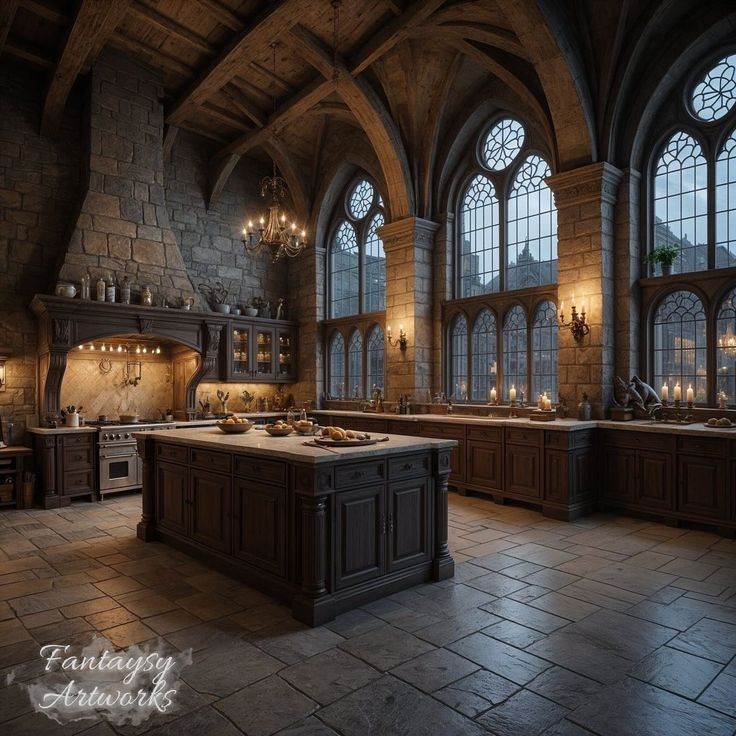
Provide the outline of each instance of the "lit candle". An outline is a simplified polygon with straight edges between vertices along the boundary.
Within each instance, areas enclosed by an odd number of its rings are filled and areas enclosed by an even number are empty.
[[[494,403],[496,403],[495,402],[497,398],[497,392],[495,386],[490,389],[489,397],[490,395],[490,401]]]
[[[245,236],[247,235],[247,232],[245,226],[242,230],[242,235]]]
[[[669,397],[669,393],[668,386],[666,383],[662,385],[661,393],[661,397],[663,401],[667,401]]]
[[[694,391],[690,383],[687,390],[686,398],[687,396],[687,402],[692,403],[694,400]]]
[[[512,384],[512,386],[509,391],[509,397],[511,401],[515,401],[516,399],[517,392],[516,391],[515,385]]]
[[[551,411],[552,409],[551,399],[545,397],[544,402],[544,407],[545,411]]]
[[[676,401],[680,401],[681,399],[681,388],[679,382],[675,384],[674,391],[674,400]]]

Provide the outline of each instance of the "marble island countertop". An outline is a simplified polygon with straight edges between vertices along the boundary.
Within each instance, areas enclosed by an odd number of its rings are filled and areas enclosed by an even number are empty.
[[[242,434],[227,434],[215,427],[172,429],[163,433],[139,433],[140,437],[153,437],[158,441],[188,446],[222,450],[310,464],[369,459],[373,457],[391,455],[435,449],[451,448],[457,444],[455,440],[432,439],[398,435],[373,434],[374,438],[388,436],[388,441],[370,445],[324,449],[313,445],[304,445],[313,438],[295,433],[285,437],[272,437],[264,431],[254,429]]]

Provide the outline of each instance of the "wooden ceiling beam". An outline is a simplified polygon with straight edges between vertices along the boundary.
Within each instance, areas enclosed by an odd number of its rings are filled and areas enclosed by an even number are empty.
[[[255,107],[254,103],[246,97],[240,89],[233,84],[227,84],[220,93],[226,96],[230,103],[240,111],[244,115],[256,126],[260,128],[265,126],[267,121],[263,113]]]
[[[44,57],[39,53],[22,42],[15,39],[9,39],[5,45],[5,50],[8,54],[33,64],[42,68],[51,69],[54,67],[54,63],[49,59]]]
[[[133,2],[129,9],[129,13],[136,18],[157,28],[172,37],[212,57],[217,51],[216,47],[174,20],[165,16],[153,8],[139,2]]]
[[[245,25],[241,18],[225,6],[215,0],[197,0],[197,2],[208,10],[217,20],[220,24],[234,31],[239,32],[244,29]]]
[[[18,7],[18,0],[4,0],[0,5],[0,56],[5,47]]]
[[[54,8],[39,0],[20,0],[19,5],[25,10],[37,16],[57,25],[65,26],[68,22],[68,17]]]
[[[122,33],[117,32],[112,34],[111,39],[112,45],[133,54],[139,54],[147,62],[153,66],[187,79],[191,77],[196,70],[192,67],[182,62],[177,58],[168,55],[158,49],[152,47],[145,44],[140,41]]]
[[[211,101],[209,101],[200,106],[198,111],[231,127],[237,130],[248,132],[252,129],[240,119],[232,115],[228,112]]]
[[[127,11],[131,0],[82,0],[73,23],[66,36],[50,81],[43,108],[41,124],[42,134],[56,130],[70,91],[79,73],[88,61],[94,59],[108,40]]]
[[[260,14],[234,38],[216,59],[210,64],[209,68],[196,79],[170,109],[165,120],[170,124],[177,124],[232,79],[242,67],[244,61],[262,47],[263,39],[274,38],[295,23],[299,17],[298,8],[300,0],[273,0],[264,12]]]
[[[292,94],[294,90],[294,88],[271,70],[256,62],[252,61],[249,65],[250,67],[272,82],[285,93]]]

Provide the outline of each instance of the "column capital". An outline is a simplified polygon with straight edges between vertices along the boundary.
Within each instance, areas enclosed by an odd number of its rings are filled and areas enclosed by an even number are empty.
[[[383,242],[385,252],[406,246],[407,242],[411,242],[416,247],[431,250],[434,244],[434,236],[440,225],[436,222],[416,217],[407,217],[384,225],[377,229],[377,233]]]
[[[619,184],[623,175],[622,171],[608,162],[599,162],[547,177],[546,182],[553,192],[557,209],[598,201],[608,204],[614,204],[616,199]]]

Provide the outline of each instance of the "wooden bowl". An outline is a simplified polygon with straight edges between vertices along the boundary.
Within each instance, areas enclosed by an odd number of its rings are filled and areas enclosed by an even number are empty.
[[[230,424],[223,422],[216,422],[216,426],[225,433],[244,433],[250,430],[255,425],[251,422],[243,423],[234,423]]]
[[[287,436],[292,433],[293,429],[291,426],[278,427],[266,425],[264,429],[269,435],[281,437],[282,436]]]

